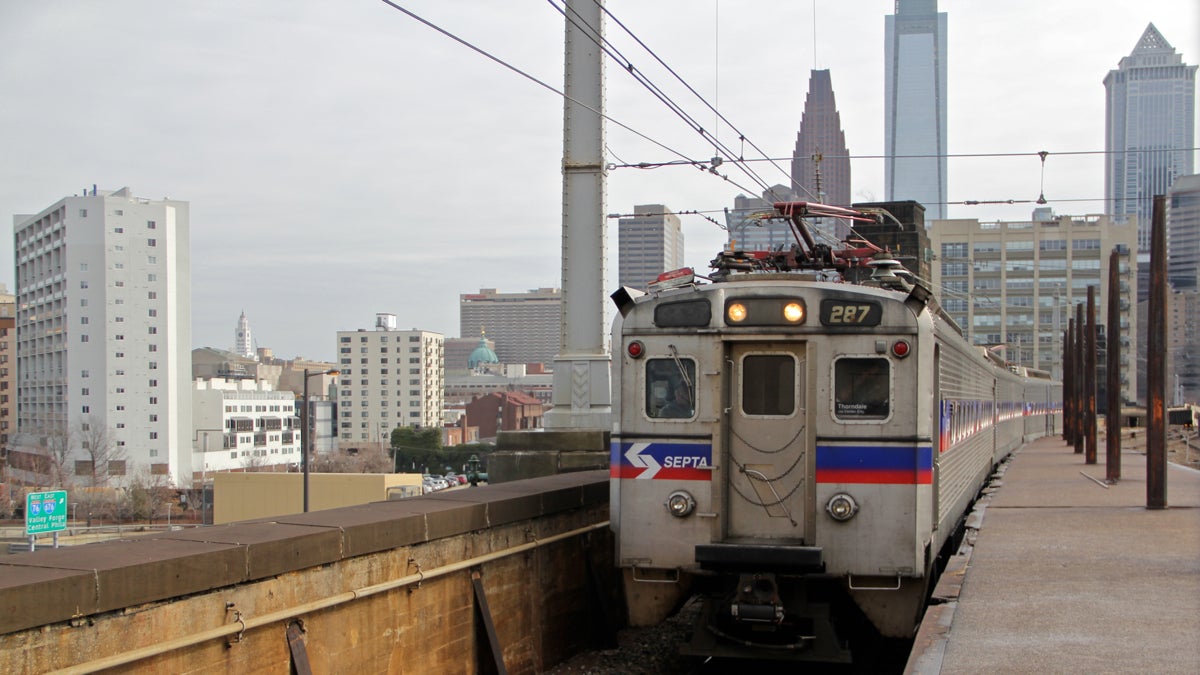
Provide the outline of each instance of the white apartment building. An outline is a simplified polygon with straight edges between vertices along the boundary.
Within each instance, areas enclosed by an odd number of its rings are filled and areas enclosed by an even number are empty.
[[[141,473],[168,478],[178,487],[192,484],[192,417],[190,375],[191,319],[188,202],[137,198],[127,189],[98,192],[94,187],[81,196],[65,197],[34,216],[14,216],[17,315],[18,421],[14,452],[24,471],[17,479],[35,481],[57,475],[64,481],[94,480],[100,463],[106,482],[120,484]],[[97,432],[109,453],[97,458]]]
[[[251,380],[214,379],[195,379],[192,394],[192,415],[195,428],[193,444],[193,473],[201,477],[209,477],[214,471],[271,470],[279,466],[299,468],[301,464],[301,434],[295,395],[289,391],[273,391],[268,383]]]
[[[444,397],[443,334],[421,330],[397,330],[395,315],[383,313],[377,315],[375,330],[337,331],[337,344],[339,379],[337,406],[338,413],[339,447],[344,450],[360,447],[387,447],[392,429],[404,426],[412,426],[441,428]]]

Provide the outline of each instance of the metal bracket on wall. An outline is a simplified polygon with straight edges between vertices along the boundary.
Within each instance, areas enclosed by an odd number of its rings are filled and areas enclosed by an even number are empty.
[[[294,620],[288,624],[286,633],[291,657],[291,672],[295,675],[312,675],[311,667],[307,656],[305,630],[302,620]]]
[[[481,618],[485,630],[496,672],[500,675],[508,675],[503,659],[502,650],[488,604],[481,577],[481,568],[477,566],[471,569],[471,578],[474,590],[475,606]]]

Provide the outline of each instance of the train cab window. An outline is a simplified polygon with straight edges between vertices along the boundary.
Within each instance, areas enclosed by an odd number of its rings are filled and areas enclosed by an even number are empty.
[[[659,419],[691,419],[695,414],[696,365],[692,358],[654,358],[646,360],[646,374],[645,411],[649,417]]]
[[[789,416],[794,413],[796,406],[796,360],[789,354],[759,354],[746,356],[743,360],[741,390],[743,414],[751,415]]]
[[[890,388],[890,365],[886,358],[841,358],[836,361],[834,367],[834,412],[836,417],[843,419],[886,419],[890,412],[889,392]]]

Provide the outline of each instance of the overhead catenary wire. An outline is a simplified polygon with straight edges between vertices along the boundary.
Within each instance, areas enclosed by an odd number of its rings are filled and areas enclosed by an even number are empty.
[[[817,199],[808,189],[793,178],[790,173],[778,165],[776,161],[790,161],[790,159],[773,160],[735,125],[719,111],[717,107],[710,103],[655,52],[604,5],[600,5],[602,11],[691,93],[712,112],[716,118],[723,122],[738,135],[738,140],[749,145],[764,158],[752,161],[768,161],[785,176],[794,187],[798,187],[811,197]],[[728,160],[740,165],[747,161],[740,150],[735,156],[731,149],[718,141],[714,134],[708,134],[715,146],[725,151]],[[771,188],[764,179],[758,182],[765,192]]]
[[[547,0],[565,19],[580,30],[610,58],[614,61],[674,114],[704,139],[710,142],[728,157],[733,157],[733,150],[723,143],[643,73],[608,40],[602,36],[597,28],[590,25],[563,0],[561,5],[555,0]],[[603,6],[597,3],[602,11],[625,29],[632,37],[695,95],[703,101],[703,97],[681,78]],[[731,159],[734,164],[764,191],[770,191],[768,182],[751,169]],[[750,191],[723,174],[719,174],[715,168],[724,162],[718,155],[709,164],[708,171],[732,183],[744,191]],[[707,106],[715,112],[715,108],[704,101]],[[746,139],[738,133],[741,141]],[[653,168],[648,166],[640,168]]]
[[[672,154],[694,164],[700,162],[633,128],[592,107],[569,96],[563,91],[549,84],[437,25],[429,21],[391,0],[379,0],[383,3],[456,42],[563,98],[592,112],[604,119],[667,151]]]

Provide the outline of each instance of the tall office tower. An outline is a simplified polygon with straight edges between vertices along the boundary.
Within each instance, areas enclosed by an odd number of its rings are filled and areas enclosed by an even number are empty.
[[[800,198],[785,185],[775,185],[763,193],[761,197],[749,197],[739,194],[735,199],[734,208],[725,211],[728,234],[727,244],[731,249],[741,251],[764,250],[775,250],[781,246],[790,246],[797,241],[786,220],[764,221],[750,217],[753,213],[773,211],[773,203],[798,199]]]
[[[619,285],[643,290],[663,272],[684,267],[684,239],[679,218],[662,204],[634,206],[634,217],[619,219],[618,244],[618,269]]]
[[[895,14],[885,17],[885,187],[887,201],[915,200],[924,205],[929,220],[945,218],[947,194],[947,14],[937,12],[937,0],[896,0]]]
[[[93,188],[81,196],[65,197],[36,215],[14,217],[16,271],[18,400],[16,452],[21,454],[23,480],[90,485],[124,484],[134,477],[189,487],[192,481],[191,314],[188,203],[180,201],[137,198],[127,189],[98,192]]]
[[[338,331],[338,371],[339,448],[388,447],[391,431],[398,427],[441,428],[444,390],[443,335],[421,330],[397,330],[395,314],[379,313],[373,330]]]
[[[1177,177],[1167,196],[1168,270],[1169,283],[1177,290],[1200,289],[1200,173]]]
[[[793,155],[791,169],[792,189],[802,201],[816,201],[846,208],[851,202],[851,167],[839,113],[837,109],[829,70],[811,70],[809,88]],[[843,219],[814,219],[814,226],[840,242],[849,234],[850,222]]]
[[[1119,251],[1120,326],[1123,400],[1133,400],[1138,370],[1134,350],[1138,333],[1135,305],[1130,301],[1136,291],[1137,278],[1131,266],[1136,229],[1131,221],[1102,215],[1056,216],[1048,207],[1036,209],[1029,221],[982,223],[975,219],[953,219],[930,223],[930,244],[939,257],[932,269],[933,288],[943,308],[961,327],[972,343],[993,348],[1010,362],[1050,372],[1055,379],[1061,379],[1062,336],[1078,304],[1086,301],[1088,286],[1097,286],[1097,324],[1106,323],[1110,251]]]
[[[495,351],[502,364],[552,364],[560,348],[560,329],[562,317],[562,294],[557,288],[543,288],[517,293],[501,293],[493,288],[484,288],[477,293],[460,295],[460,336],[479,335],[486,331],[487,336],[495,341]]]
[[[1183,64],[1181,57],[1153,25],[1149,24],[1130,55],[1121,59],[1117,69],[1109,71],[1104,80],[1106,92],[1106,148],[1108,152],[1105,172],[1107,209],[1112,215],[1136,215],[1138,220],[1138,251],[1143,254],[1149,250],[1153,195],[1166,195],[1177,176],[1194,173],[1195,78],[1197,66]]]
[[[255,359],[256,355],[248,319],[243,311],[240,315],[235,333],[235,353],[246,358]]]

